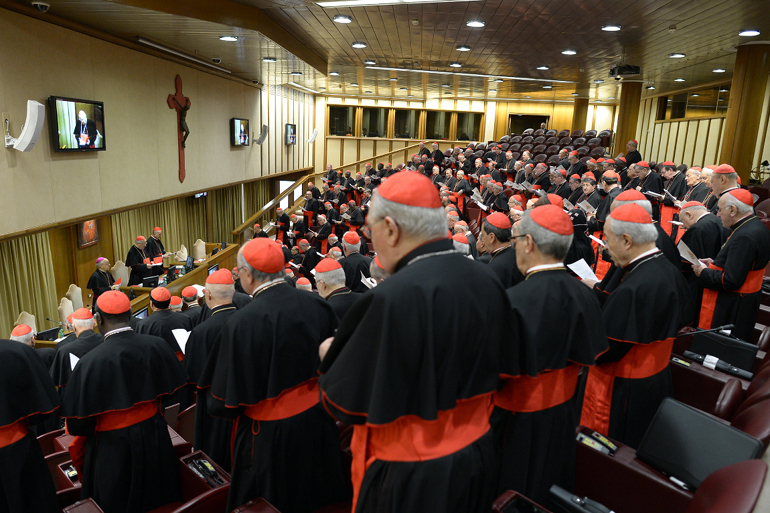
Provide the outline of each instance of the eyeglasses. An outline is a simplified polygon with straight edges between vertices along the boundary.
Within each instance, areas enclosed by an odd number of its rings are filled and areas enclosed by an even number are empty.
[[[516,244],[516,239],[525,237],[529,234],[521,234],[519,235],[514,235],[511,237],[513,241],[514,244]]]
[[[371,239],[372,234],[371,233],[371,227],[385,220],[382,218],[370,224],[367,221],[367,224],[362,227],[362,232],[366,238]]]

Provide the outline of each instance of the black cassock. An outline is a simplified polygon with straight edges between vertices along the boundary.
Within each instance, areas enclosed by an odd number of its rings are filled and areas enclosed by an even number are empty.
[[[694,201],[703,202],[707,195],[709,191],[709,186],[702,182],[700,182],[693,187],[690,187],[685,194],[683,202]]]
[[[230,454],[230,446],[231,434],[233,424],[231,420],[209,416],[207,408],[207,395],[208,389],[198,389],[195,413],[195,436],[193,445],[196,450],[202,450],[229,473],[231,467]],[[187,342],[185,356],[183,362],[186,368],[190,384],[197,386],[215,342],[228,320],[237,310],[234,304],[224,304],[211,309],[211,316],[193,329]]]
[[[192,327],[193,328],[202,322],[201,317],[203,309],[200,305],[196,304],[195,305],[186,307],[188,308],[180,313],[190,318]],[[240,284],[240,280],[236,280],[235,287],[237,291]],[[242,292],[242,287],[240,291]]]
[[[490,254],[490,260],[486,263],[499,279],[504,289],[507,289],[523,281],[524,277],[518,268],[516,262],[516,253],[513,244],[499,249]]]
[[[281,279],[255,292],[254,298],[247,306],[233,314],[215,344],[200,381],[199,388],[208,388],[208,410],[211,415],[234,419],[236,424],[233,442],[232,479],[227,512],[259,496],[263,497],[281,511],[301,513],[313,511],[332,503],[346,501],[349,496],[343,475],[338,427],[318,403],[317,378],[319,343],[333,334],[337,321],[330,305],[319,296],[290,287]],[[301,482],[301,493],[296,487]]]
[[[649,173],[641,183],[641,192],[643,193],[650,192],[663,195],[664,194],[663,179],[659,174],[651,170]],[[652,219],[655,221],[660,221],[660,204],[659,200],[649,195],[645,195],[650,202],[652,207]]]
[[[708,213],[699,218],[697,222],[684,232],[681,239],[692,251],[698,258],[707,259],[705,258],[715,259],[726,239],[728,234],[720,219],[712,214]],[[691,306],[687,314],[687,323],[697,326],[702,298],[702,286],[698,277],[694,274],[691,262],[681,259],[681,269],[690,289]]]
[[[156,337],[137,334],[130,330],[108,333],[100,345],[86,354],[76,365],[63,396],[61,416],[65,417],[69,434],[85,437],[81,498],[93,498],[105,513],[146,511],[181,499],[178,464],[169,435],[167,424],[158,411],[158,400],[183,387],[187,381],[185,369],[163,340]],[[110,416],[120,410],[139,416],[138,422],[117,429],[97,430],[97,425],[103,425]],[[78,442],[72,442],[71,453]]]
[[[160,240],[150,236],[147,240],[147,244],[145,250],[151,261],[154,261],[154,259],[160,257],[162,258],[165,253],[165,249],[164,246]],[[160,275],[164,272],[162,266],[153,266],[152,275]]]
[[[175,329],[183,329],[187,331],[192,330],[192,321],[189,317],[170,310],[159,310],[154,312],[146,318],[139,321],[136,328],[138,334],[152,335],[163,339],[180,360],[182,359],[182,352],[172,332]]]
[[[70,353],[79,359],[103,342],[103,336],[94,332],[93,330],[85,330],[75,340],[65,346],[57,346],[53,363],[50,370],[50,373],[55,385],[60,388],[60,393],[63,393],[63,389],[67,384],[72,373],[73,368]]]
[[[547,502],[550,487],[556,484],[568,490],[573,490],[575,467],[575,430],[579,422],[579,405],[575,403],[580,366],[594,366],[596,357],[608,348],[604,331],[600,305],[590,290],[573,278],[562,267],[533,272],[521,283],[507,290],[512,309],[510,314],[513,328],[507,339],[521,344],[522,374],[509,374],[504,367],[502,374],[506,383],[496,396],[496,439],[502,441],[500,475],[497,493],[512,489],[541,504]],[[548,312],[560,312],[557,320]]]
[[[111,286],[116,282],[110,271],[103,272],[97,269],[90,277],[88,282],[86,288],[93,291],[93,304],[95,304],[97,298],[103,293],[109,291]],[[125,286],[128,284],[122,284]]]
[[[362,295],[361,293],[352,292],[349,288],[343,287],[333,291],[325,298],[332,307],[338,319],[341,320],[345,314],[357,301]]]
[[[624,267],[622,280],[606,299],[602,311],[603,321],[609,343],[609,350],[597,359],[597,365],[589,369],[580,423],[631,447],[637,448],[649,424],[663,399],[672,393],[671,376],[668,365],[672,347],[678,331],[684,324],[684,317],[688,296],[687,285],[679,270],[656,248],[655,252]]]
[[[382,513],[433,511],[445,513],[488,512],[493,493],[494,447],[488,421],[493,393],[497,390],[503,341],[510,345],[510,324],[505,315],[491,315],[509,308],[504,289],[488,270],[453,251],[452,240],[441,240],[418,247],[399,262],[395,274],[361,297],[346,315],[321,366],[320,386],[323,404],[338,419],[355,426],[351,447],[353,452],[354,512],[375,511]],[[463,315],[447,316],[456,306],[458,298],[471,298]],[[510,347],[513,355],[505,361],[515,363],[516,348]],[[447,280],[447,276],[462,276],[463,280]],[[450,426],[448,416],[454,416],[456,423]],[[399,454],[398,462],[389,456]]]
[[[361,273],[363,272],[364,276],[370,277],[370,272],[369,270],[372,259],[361,254],[362,253],[354,252],[339,260],[346,276],[346,281],[345,286],[354,292],[362,293],[369,290],[361,281]]]
[[[134,245],[129,250],[126,259],[125,265],[131,268],[131,271],[128,286],[135,285],[141,285],[143,278],[152,276],[152,269],[148,269],[146,265],[151,262],[147,253],[143,250],[141,250]]]
[[[580,208],[576,208],[568,212],[573,225],[573,231],[574,231],[572,243],[565,259],[565,263],[568,264],[584,259],[590,267],[596,262],[596,256],[590,240],[586,235],[587,225],[587,218],[584,212]]]
[[[703,299],[698,327],[706,329],[727,324],[735,324],[731,332],[736,338],[750,342],[757,318],[762,295],[761,288],[763,282],[764,270],[770,259],[770,233],[767,228],[759,219],[752,215],[734,225],[728,239],[714,260],[713,265],[701,273],[700,282],[703,287]]]
[[[29,430],[30,426],[40,423],[59,407],[59,398],[53,383],[40,358],[32,348],[16,341],[0,340],[0,394],[3,399],[0,403],[0,431],[2,439],[15,440],[11,443],[0,441],[0,511],[12,513],[20,512],[55,513],[60,511],[53,480],[35,435]]]
[[[578,201],[581,197],[583,195],[582,188],[579,187],[573,191],[570,192],[568,198],[567,196],[568,201],[574,205],[577,205]]]

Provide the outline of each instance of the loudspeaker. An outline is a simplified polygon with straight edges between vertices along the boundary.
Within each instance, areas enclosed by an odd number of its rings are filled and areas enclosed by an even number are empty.
[[[23,152],[28,152],[34,147],[41,133],[45,117],[45,106],[36,101],[32,100],[28,100],[27,105],[27,114],[25,124],[23,125],[21,134],[17,140],[13,143],[13,148]]]
[[[314,129],[309,139],[308,138],[308,143],[313,143],[315,140],[318,134],[318,128]]]
[[[263,124],[262,128],[262,132],[258,138],[254,140],[254,144],[261,145],[264,143],[267,137],[269,132],[269,128],[268,125]]]

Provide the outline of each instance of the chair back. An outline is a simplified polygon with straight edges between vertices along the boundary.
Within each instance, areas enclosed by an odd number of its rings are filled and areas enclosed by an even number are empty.
[[[60,301],[58,308],[60,322],[64,324],[68,324],[67,318],[74,312],[73,302],[66,297],[62,297]]]
[[[36,321],[35,316],[25,311],[22,311],[14,324],[16,326],[22,324],[29,325],[33,333],[37,333]]]
[[[68,289],[65,295],[71,302],[74,310],[76,310],[83,307],[83,297],[81,288],[75,284],[71,284]]]

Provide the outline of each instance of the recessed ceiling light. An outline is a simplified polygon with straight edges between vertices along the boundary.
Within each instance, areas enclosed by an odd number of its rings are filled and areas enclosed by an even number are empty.
[[[498,91],[495,89],[489,89],[488,92],[491,93],[495,93]]]
[[[683,58],[687,56],[683,53],[671,53],[669,56],[670,58],[674,59]]]
[[[718,98],[718,101],[724,101],[726,100],[722,98]]]
[[[349,84],[352,86],[353,86],[357,87],[359,84],[354,82]]]
[[[604,80],[600,79],[596,79],[598,80],[594,80],[594,83],[599,84],[604,83]]]
[[[326,90],[326,88],[324,87],[319,87],[319,90]]]
[[[390,80],[388,81],[398,81],[398,78],[394,77],[392,77],[388,79]]]
[[[413,98],[414,96],[415,95],[410,95],[412,94],[406,96],[409,98]]]
[[[604,27],[603,25],[601,30],[611,32],[615,32],[621,30],[621,26],[617,25],[605,25]]]
[[[450,63],[449,66],[454,68],[458,68],[462,67],[462,64],[459,62],[455,62],[457,61]]]
[[[601,100],[597,100],[599,99],[595,100],[595,103],[600,103],[603,101]]]
[[[579,93],[571,93],[572,96],[579,96]]]
[[[550,85],[545,85],[544,84],[543,89],[552,89],[552,86]]]
[[[526,94],[525,98],[531,98],[531,96],[527,95]]]
[[[617,98],[613,96],[609,96],[611,97],[608,97],[608,99],[615,99]]]
[[[498,79],[493,79],[492,82],[495,83],[501,83],[505,80],[501,79],[497,78]]]
[[[645,89],[650,90],[654,90],[655,88],[655,86],[651,85],[645,87],[647,88]]]
[[[535,69],[540,70],[549,70],[549,67],[547,66],[539,66]]]
[[[263,60],[263,62],[273,62],[273,63],[277,61],[278,60],[274,57],[264,57]]]
[[[238,40],[238,37],[236,36],[220,36],[219,38],[221,41],[234,42]]]
[[[351,44],[352,48],[357,49],[362,49],[367,47],[367,44],[364,42],[356,41]]]
[[[333,17],[333,21],[338,23],[347,24],[351,23],[353,19],[349,16],[340,14],[338,14]]]
[[[694,94],[692,94],[691,97],[698,97],[701,95],[696,93]]]
[[[445,92],[444,95],[450,95],[453,93],[449,91],[447,92]]]
[[[367,60],[365,60],[364,63],[366,65],[376,65],[376,61],[369,59]]]
[[[574,50],[568,49],[561,52],[562,54],[572,56],[572,55],[576,55],[577,52]]]
[[[718,92],[727,92],[730,90],[726,88],[722,88],[718,90],[720,91]]]
[[[750,30],[744,30],[740,32],[739,31],[739,36],[747,37],[751,37],[760,35],[760,32],[756,30],[748,29]]]
[[[332,76],[339,76],[339,72],[330,72],[329,75]]]
[[[372,91],[365,91],[365,94],[372,94]]]
[[[723,73],[727,70],[721,68],[717,68],[712,70],[713,73]]]
[[[481,28],[485,26],[485,22],[478,20],[473,20],[466,22],[466,26],[473,28]]]
[[[293,71],[289,73],[292,75],[297,76],[301,76],[302,74],[302,72],[297,71]]]
[[[447,88],[451,87],[451,84],[442,84],[442,87]]]
[[[460,45],[456,47],[457,52],[458,51],[465,52],[470,51],[470,47],[465,45]]]
[[[685,79],[683,78],[675,78],[674,81],[677,82],[685,82]]]
[[[409,89],[406,87],[400,87],[399,89],[405,91]]]

